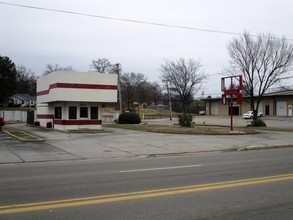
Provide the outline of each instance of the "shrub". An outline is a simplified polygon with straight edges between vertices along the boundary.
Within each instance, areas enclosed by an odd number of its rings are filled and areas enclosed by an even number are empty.
[[[192,115],[182,114],[184,115],[178,115],[179,121],[180,126],[187,127],[191,127],[192,125]]]
[[[255,127],[266,127],[266,126],[265,122],[260,119],[256,119],[255,121],[254,119],[252,126]]]
[[[137,124],[141,123],[141,120],[138,114],[131,112],[125,112],[120,114],[118,119],[118,123],[123,124]]]

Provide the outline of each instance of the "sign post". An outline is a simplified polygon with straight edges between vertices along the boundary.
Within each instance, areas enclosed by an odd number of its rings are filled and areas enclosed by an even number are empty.
[[[237,75],[239,76],[235,76],[223,77],[221,80],[221,89],[223,93],[222,98],[222,104],[229,104],[230,120],[230,130],[233,131],[233,96],[236,97],[237,101],[237,104],[242,104],[242,95],[241,93],[243,89],[242,75]],[[228,102],[227,101],[228,96],[230,98]]]
[[[233,131],[233,99],[231,94],[230,103],[230,131]]]

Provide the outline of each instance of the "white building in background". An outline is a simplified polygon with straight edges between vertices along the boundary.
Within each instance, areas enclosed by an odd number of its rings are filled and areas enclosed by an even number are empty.
[[[37,121],[39,121],[41,126],[47,127],[51,127],[57,130],[63,130],[94,129],[94,130],[102,128],[101,104],[117,102],[117,74],[103,74],[95,72],[58,71],[56,71],[40,77],[37,81]]]
[[[18,105],[22,107],[30,107],[35,106],[36,102],[36,98],[35,96],[31,96],[28,94],[16,94],[10,97],[9,98],[9,102],[15,105]]]

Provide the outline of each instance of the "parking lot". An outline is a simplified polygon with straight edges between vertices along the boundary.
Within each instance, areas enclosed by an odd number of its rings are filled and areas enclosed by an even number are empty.
[[[185,154],[218,152],[250,148],[289,147],[293,146],[292,132],[263,131],[258,134],[250,135],[181,135],[152,133],[110,128],[104,128],[104,132],[90,133],[71,133],[42,129],[38,127],[32,127],[25,124],[15,124],[7,126],[38,136],[45,142],[32,143],[19,141],[9,136],[5,132],[0,132],[0,163],[21,163],[47,161],[62,161],[71,160],[104,159],[111,160],[115,159],[146,158],[157,156],[180,155]],[[196,124],[214,125],[221,126],[229,126],[230,122],[229,117],[196,116],[194,120]],[[264,117],[265,122],[270,126],[285,128],[293,127],[293,122],[292,118],[268,118]],[[178,123],[178,119],[171,120],[167,119],[149,120],[142,121],[142,123],[148,123],[171,124]],[[236,116],[234,119],[234,126],[245,126],[248,121]]]

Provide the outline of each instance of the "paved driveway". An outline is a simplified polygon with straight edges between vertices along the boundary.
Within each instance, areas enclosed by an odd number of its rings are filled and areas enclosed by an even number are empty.
[[[59,148],[44,142],[22,142],[14,138],[3,132],[0,132],[0,164],[14,163],[37,162],[66,160],[82,159],[78,156],[76,156]]]

